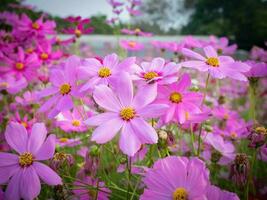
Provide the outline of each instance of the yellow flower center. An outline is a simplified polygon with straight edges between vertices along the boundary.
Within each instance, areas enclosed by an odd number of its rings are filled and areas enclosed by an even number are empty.
[[[29,54],[33,52],[33,48],[28,48],[25,50],[27,54],[28,52]]]
[[[78,120],[73,120],[72,123],[72,125],[76,127],[80,126],[81,122]]]
[[[92,199],[96,199],[97,195],[97,191],[93,189],[89,189],[88,193],[89,195]]]
[[[27,122],[21,122],[21,126],[22,124],[26,129],[28,126]]]
[[[171,93],[169,100],[173,103],[177,103],[177,104],[181,102],[182,102],[182,95],[181,94],[177,92],[172,92],[174,93]]]
[[[17,62],[15,65],[16,69],[20,70],[24,69],[24,64],[20,62]]]
[[[142,31],[138,28],[136,28],[135,31],[135,33],[140,33]]]
[[[134,118],[136,113],[134,109],[130,107],[127,107],[123,108],[120,112],[120,116],[123,120],[128,121]]]
[[[42,61],[43,60],[47,60],[48,58],[48,54],[46,53],[42,53],[41,56]]]
[[[75,32],[76,37],[80,37],[82,33],[81,32],[79,29],[76,29]]]
[[[144,78],[147,80],[150,80],[156,77],[158,77],[158,73],[157,72],[151,71],[152,72],[148,72],[144,74]]]
[[[181,187],[179,188],[177,188],[173,193],[173,200],[188,200],[188,194],[185,188]]]
[[[232,132],[230,135],[232,139],[238,138],[237,137],[237,133],[236,132]]]
[[[264,128],[266,127],[260,126],[255,129],[256,133],[262,134],[266,134],[267,132],[267,130]]]
[[[130,41],[129,43],[128,41],[128,46],[132,47],[133,49],[136,45],[136,42],[132,41]]]
[[[60,143],[64,143],[68,142],[69,139],[67,138],[60,138],[59,141]]]
[[[59,152],[55,153],[55,155],[53,156],[53,160],[58,161],[64,161],[67,157],[67,155],[66,154],[61,152]]]
[[[206,62],[207,64],[213,67],[219,67],[219,62],[218,58],[214,57],[211,57],[207,59]]]
[[[63,95],[69,94],[71,90],[71,86],[67,83],[65,83],[61,85],[60,88],[60,93]]]
[[[0,85],[0,87],[5,87],[6,88],[10,85],[6,82],[1,82]]]
[[[185,114],[185,119],[188,120],[189,120],[190,116],[189,112],[186,111]]]
[[[31,153],[27,152],[24,153],[19,156],[19,164],[21,167],[25,167],[30,166],[33,162],[33,155]]]
[[[37,22],[33,22],[35,23],[32,23],[32,28],[36,30],[37,30],[41,27],[40,26]]]
[[[98,72],[98,76],[102,78],[109,77],[111,74],[111,70],[107,67],[101,67]]]

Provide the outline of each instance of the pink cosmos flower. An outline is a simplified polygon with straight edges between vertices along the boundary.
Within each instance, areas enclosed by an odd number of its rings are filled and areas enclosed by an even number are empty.
[[[82,116],[81,112],[83,112],[84,111],[79,111],[78,108],[74,108],[73,111],[74,112],[68,111],[62,112],[62,117],[57,121],[57,125],[63,130],[67,132],[73,132],[71,131],[79,132],[83,132],[88,129],[87,128],[86,123],[85,125],[82,118],[84,117]],[[86,117],[88,117],[87,115]]]
[[[209,149],[206,149],[203,153],[203,157],[208,160],[211,160],[215,158],[212,156],[216,156],[216,162],[221,165],[226,165],[235,159],[235,148],[233,144],[231,142],[225,141],[224,140],[222,136],[216,134],[208,133],[204,138],[205,143],[211,145],[216,151],[216,153]]]
[[[191,92],[187,91],[191,84],[191,80],[189,75],[188,74],[184,74],[180,79],[178,83],[174,83],[166,86],[159,86],[158,89],[158,95],[156,101],[156,102],[161,103],[163,103],[169,105],[169,108],[165,114],[161,119],[164,123],[167,123],[171,121],[174,122],[178,122],[182,124],[188,119],[189,119],[189,115],[199,113],[201,113],[200,106],[203,98],[202,94],[195,92]]]
[[[36,120],[35,118],[34,118],[30,120],[29,121],[28,116],[26,113],[23,118],[20,116],[19,112],[16,112],[14,117],[9,120],[15,122],[16,122],[24,126],[28,132],[29,131],[30,131],[32,127]]]
[[[82,63],[82,65],[78,70],[78,74],[79,78],[83,80],[87,80],[87,82],[82,86],[80,91],[83,92],[89,89],[93,89],[96,85],[100,84],[104,84],[106,85],[110,84],[121,71],[131,71],[132,68],[135,63],[136,58],[134,57],[130,57],[120,62],[119,63],[119,59],[117,55],[113,53],[104,57],[103,62],[99,61],[98,59],[94,58],[85,59]]]
[[[78,199],[81,200],[94,200],[97,196],[97,200],[108,200],[109,198],[109,193],[111,193],[111,191],[107,188],[105,187],[105,183],[96,179],[94,179],[88,176],[87,176],[82,179],[83,180],[78,179],[78,180],[74,182],[74,187],[78,188],[73,190],[73,192]],[[100,189],[98,192],[96,188],[98,188]]]
[[[142,62],[140,67],[136,65],[135,70],[136,70],[134,76],[133,74],[133,79],[136,80],[140,80],[147,83],[156,82],[161,85],[164,84],[169,84],[174,82],[177,81],[178,77],[178,72],[179,68],[178,65],[173,62],[165,63],[165,60],[162,58],[155,58],[150,62]]]
[[[163,159],[156,161],[153,168],[149,169],[146,174],[144,180],[146,187],[143,194],[141,195],[140,200],[145,200],[158,199],[162,200],[179,199],[205,199],[206,191],[209,181],[208,179],[209,173],[205,166],[204,162],[197,158],[193,158],[189,159],[186,157],[182,157],[170,156]]]
[[[237,48],[237,45],[235,44],[229,45],[229,41],[227,37],[224,37],[218,38],[215,36],[210,36],[209,39],[210,39],[209,43],[216,49],[218,54],[230,55],[234,54]]]
[[[267,51],[264,49],[257,46],[253,46],[253,47],[250,52],[250,58],[257,61],[267,62]]]
[[[12,76],[7,75],[2,78],[1,76],[0,79],[0,91],[2,90],[6,90],[7,92],[11,94],[15,94],[19,92],[25,88],[26,88],[28,84],[26,79],[24,77],[18,78],[14,78],[16,77]]]
[[[55,51],[54,52],[52,46],[51,41],[45,41],[47,42],[43,42],[37,45],[37,51],[36,51],[41,62],[46,64],[58,59],[61,58],[62,54],[63,53],[59,50]]]
[[[108,3],[114,8],[122,6],[124,3],[116,0],[107,0]]]
[[[34,23],[27,15],[23,14],[21,18],[22,19],[18,21],[18,30],[24,32],[26,32],[35,36],[44,36],[47,34],[54,34],[55,32],[54,30],[56,26],[56,24],[54,21],[50,21],[48,20],[45,22],[43,22],[43,17],[41,17],[37,20]]]
[[[139,89],[135,96],[133,98],[133,85],[129,73],[123,72],[120,77],[114,85],[114,91],[105,85],[96,86],[93,97],[96,102],[100,107],[104,108],[107,112],[94,116],[86,120],[86,124],[90,126],[98,126],[93,132],[91,140],[101,144],[108,142],[115,136],[117,132],[121,131],[119,145],[123,153],[132,156],[140,149],[141,145],[146,143],[151,144],[156,143],[158,139],[156,131],[144,119],[157,117],[163,114],[166,110],[167,106],[163,104],[149,104],[156,98],[156,85],[154,84]]]
[[[48,96],[54,95],[48,100],[40,107],[39,112],[45,112],[49,110],[48,117],[53,118],[61,112],[66,111],[72,109],[74,105],[72,99],[74,96],[78,96],[78,91],[76,83],[77,78],[76,77],[77,68],[80,66],[80,58],[76,56],[71,56],[62,64],[62,68],[58,69],[58,68],[50,70],[50,82],[53,84],[49,87],[44,89],[36,94],[38,99]]]
[[[34,53],[26,56],[24,51],[20,46],[18,49],[18,53],[16,54],[10,55],[10,57],[5,57],[4,59],[5,63],[9,66],[5,67],[2,67],[0,70],[2,72],[5,74],[8,74],[8,76],[15,76],[18,78],[24,77],[28,80],[32,80],[36,77],[37,73],[37,70],[41,63],[40,63],[38,58],[36,54]]]
[[[65,147],[65,146],[69,147],[73,147],[81,144],[80,138],[67,138],[63,137],[61,138],[57,138],[56,141],[56,145],[57,145],[61,147]]]
[[[31,133],[27,133],[27,132],[24,126],[20,124],[11,122],[6,128],[5,137],[7,142],[19,155],[8,153],[0,152],[0,184],[4,183],[9,182],[5,192],[5,200],[18,200],[22,198],[31,200],[37,197],[40,192],[41,188],[40,179],[49,185],[55,185],[62,184],[61,179],[54,171],[45,165],[37,161],[47,160],[53,157],[55,149],[55,135],[49,135],[46,140],[47,132],[44,123],[37,123],[33,125]]]
[[[168,42],[160,41],[151,41],[151,43],[154,47],[158,49],[162,52],[164,52],[167,48],[168,50],[169,44]]]
[[[181,66],[185,67],[190,68],[198,69],[200,71],[205,72],[207,71],[212,77],[220,79],[227,77],[238,80],[243,81],[247,81],[247,80],[246,76],[242,73],[249,71],[250,70],[250,66],[246,65],[245,63],[239,62],[235,62],[231,57],[227,56],[218,56],[217,52],[215,51],[213,47],[209,46],[203,47],[206,57],[203,57],[202,55],[195,52],[191,50],[187,49],[184,48],[182,51],[185,56],[196,59],[197,60],[190,61],[186,61],[181,63]]]
[[[183,39],[181,42],[184,43],[186,49],[187,48],[191,48],[189,49],[197,48],[201,48],[202,46],[202,45],[199,39],[196,38],[190,35],[188,36],[187,36],[184,38]]]
[[[32,104],[36,103],[36,96],[35,92],[25,91],[27,92],[23,93],[22,97],[18,96],[15,97],[15,99],[17,103],[22,105],[23,106],[31,105]]]
[[[266,77],[267,75],[267,64],[264,62],[247,61],[246,64],[247,64],[252,67],[251,68],[248,72],[245,73],[246,76],[250,78],[251,77]]]
[[[143,49],[144,47],[145,46],[141,43],[136,41],[125,40],[121,40],[120,42],[120,46],[124,49],[128,50],[129,51],[139,51]]]
[[[121,32],[128,35],[133,35],[137,36],[150,37],[152,36],[152,33],[147,32],[143,32],[141,29],[137,28],[133,30],[127,29],[122,29]]]
[[[68,17],[66,20],[74,24],[75,27],[68,28],[62,31],[65,33],[69,34],[73,34],[78,38],[85,34],[89,34],[93,32],[94,29],[91,27],[87,27],[86,29],[85,25],[90,24],[91,20],[88,18],[83,19],[79,16],[77,17]]]
[[[223,190],[222,190],[218,187],[211,185],[209,187],[208,185],[207,194],[207,199],[210,200],[239,200],[239,197],[234,193]]]

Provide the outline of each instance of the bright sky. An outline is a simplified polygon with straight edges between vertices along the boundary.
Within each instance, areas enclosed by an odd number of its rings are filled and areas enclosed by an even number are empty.
[[[36,6],[37,10],[41,10],[53,15],[62,17],[66,17],[71,15],[73,16],[77,16],[79,15],[83,17],[88,17],[94,15],[100,14],[104,14],[108,16],[110,19],[112,16],[112,9],[110,5],[108,4],[106,0],[24,0],[25,4]],[[124,12],[121,17],[123,18],[120,18],[124,21],[128,20],[129,18],[128,13]]]

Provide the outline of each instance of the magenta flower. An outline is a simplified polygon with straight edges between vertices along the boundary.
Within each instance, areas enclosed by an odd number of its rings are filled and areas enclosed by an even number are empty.
[[[153,199],[168,200],[172,199],[176,200],[189,199],[187,200],[200,199],[205,199],[207,186],[210,184],[208,179],[209,173],[205,166],[204,162],[197,158],[193,158],[189,159],[186,157],[182,157],[170,156],[163,159],[156,161],[152,169],[149,169],[146,174],[144,180],[146,187],[140,199],[141,200],[149,200]]]
[[[229,45],[229,41],[227,37],[224,37],[218,38],[215,36],[210,36],[210,42],[212,46],[216,49],[218,54],[230,55],[234,54],[237,48],[237,45],[235,44]]]
[[[49,63],[55,60],[57,60],[62,57],[62,52],[60,50],[54,51],[53,50],[51,42],[53,41],[45,41],[47,42],[42,42],[42,43],[37,45],[37,51],[40,61],[42,61],[42,63]]]
[[[65,146],[69,147],[73,147],[81,144],[80,138],[67,138],[61,137],[63,138],[57,138],[56,141],[56,145],[60,146],[61,147],[65,147]]]
[[[104,57],[103,62],[95,58],[92,58],[86,59],[82,62],[82,66],[79,68],[78,73],[79,78],[83,80],[87,80],[87,82],[82,86],[80,91],[83,92],[87,90],[92,89],[96,86],[95,85],[101,84],[105,84],[106,85],[110,84],[121,71],[130,71],[135,63],[136,58],[134,57],[130,57],[126,59],[119,63],[119,59],[117,55],[113,53]]]
[[[9,67],[4,67],[1,69],[0,70],[1,71],[5,74],[7,74],[10,76],[15,76],[18,78],[24,77],[25,78],[28,80],[34,80],[32,79],[36,78],[37,72],[37,70],[41,64],[36,54],[34,53],[33,53],[29,55],[25,55],[24,51],[20,46],[18,49],[18,53],[16,54],[10,55],[10,57],[5,57],[4,60],[8,66]]]
[[[162,85],[163,84],[169,84],[174,82],[177,81],[178,77],[178,72],[179,68],[178,65],[173,62],[167,63],[164,62],[166,61],[162,58],[155,58],[150,62],[142,62],[140,67],[136,65],[137,66],[135,69],[135,74],[133,78],[135,80],[141,80],[148,83],[155,82]]]
[[[142,43],[135,41],[125,40],[121,40],[120,42],[120,46],[124,49],[128,50],[129,51],[139,51],[143,49],[144,49],[144,45]]]
[[[137,94],[133,98],[133,85],[129,75],[125,72],[120,74],[120,77],[114,86],[114,91],[105,85],[96,86],[93,97],[96,102],[100,107],[104,108],[107,112],[94,116],[86,120],[86,124],[92,126],[98,126],[93,132],[91,140],[101,144],[108,142],[115,136],[117,132],[121,131],[119,144],[121,151],[129,156],[132,156],[140,149],[141,145],[146,143],[151,144],[156,143],[158,139],[156,131],[144,119],[157,117],[163,114],[166,110],[167,106],[163,104],[150,104],[156,98],[156,85],[152,84],[138,90]]]
[[[7,127],[5,134],[6,141],[19,155],[8,153],[0,152],[0,184],[9,182],[5,192],[5,200],[18,200],[22,198],[32,200],[38,196],[40,192],[41,188],[40,179],[49,185],[55,185],[62,184],[61,179],[54,171],[45,165],[37,161],[47,160],[53,157],[55,149],[55,136],[50,134],[46,140],[47,132],[44,123],[37,123],[33,125],[31,133],[27,133],[27,132],[24,126],[20,124],[11,122]]]
[[[83,117],[81,113],[84,111],[79,111],[78,108],[74,108],[72,113],[70,110],[61,113],[62,115],[62,117],[57,121],[57,125],[63,130],[67,132],[73,132],[71,131],[79,132],[83,132],[88,129],[82,118]]]
[[[23,14],[21,18],[22,19],[18,21],[18,30],[24,32],[26,32],[35,36],[44,36],[47,34],[54,34],[55,32],[54,30],[56,26],[56,24],[54,21],[50,21],[48,20],[45,22],[43,22],[43,18],[41,17],[37,20],[34,23],[27,15]]]
[[[141,29],[137,28],[133,30],[127,29],[122,29],[121,32],[128,35],[132,35],[146,37],[151,37],[152,35],[152,33],[148,32],[143,32]]]
[[[73,34],[78,38],[85,34],[89,34],[93,32],[94,29],[91,27],[87,27],[86,29],[85,25],[90,24],[91,20],[88,18],[83,19],[79,16],[77,17],[69,17],[65,20],[74,24],[75,25],[74,29],[73,27],[63,30],[63,32],[69,34]]]
[[[80,66],[80,58],[76,56],[71,56],[62,64],[60,69],[57,68],[50,71],[50,81],[52,84],[50,87],[46,88],[36,94],[39,99],[44,97],[54,95],[48,100],[40,107],[39,112],[45,112],[49,110],[48,117],[53,118],[61,112],[66,111],[72,109],[74,105],[72,98],[78,95],[78,91],[76,83],[76,74],[78,66]]]
[[[222,138],[222,136],[216,134],[208,133],[206,137],[204,139],[205,143],[211,145],[214,149],[215,151],[212,150],[207,148],[203,153],[203,157],[208,160],[213,160],[219,164],[222,165],[226,165],[235,159],[235,149],[234,145],[230,142],[226,141]]]
[[[227,77],[238,80],[243,81],[247,81],[247,80],[246,76],[242,73],[249,71],[250,70],[250,66],[246,65],[245,63],[239,62],[235,62],[231,57],[227,56],[218,56],[217,52],[215,51],[213,47],[209,46],[203,48],[203,49],[205,53],[206,57],[204,57],[200,54],[188,49],[183,48],[182,53],[187,57],[196,59],[197,60],[182,62],[180,65],[184,67],[197,69],[200,71],[205,72],[207,71],[212,77],[220,79]]]
[[[247,61],[246,64],[247,64],[252,67],[251,68],[248,72],[245,73],[246,76],[250,78],[253,77],[266,77],[267,75],[267,64],[264,62]]]
[[[239,200],[239,197],[234,193],[223,190],[222,190],[219,188],[215,186],[211,185],[209,187],[208,185],[207,194],[207,199],[210,200]]]
[[[202,94],[195,92],[191,92],[187,91],[191,84],[191,80],[189,75],[188,74],[184,74],[180,79],[178,83],[174,83],[167,86],[159,86],[158,91],[158,95],[156,101],[156,102],[161,103],[163,103],[169,105],[169,109],[167,111],[164,116],[161,117],[161,119],[164,123],[173,122],[178,122],[182,124],[188,119],[191,114],[194,114],[201,113],[200,106],[203,98]]]
[[[28,84],[26,79],[24,77],[18,78],[18,79],[13,76],[6,75],[6,76],[0,78],[0,91],[2,90],[6,90],[7,92],[11,94],[15,94],[19,92],[23,89],[27,87]]]
[[[82,179],[83,180],[78,179],[78,180],[74,182],[74,188],[76,188],[78,189],[74,189],[73,192],[78,199],[81,200],[95,200],[93,199],[102,200],[108,200],[111,192],[108,188],[105,187],[105,183],[96,179],[94,179],[88,176],[87,176]],[[96,187],[100,189],[100,191],[97,191]],[[89,188],[92,187],[94,188]]]

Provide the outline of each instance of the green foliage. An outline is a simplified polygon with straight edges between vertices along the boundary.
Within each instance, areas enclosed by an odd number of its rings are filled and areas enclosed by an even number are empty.
[[[266,40],[267,30],[267,1],[259,0],[199,0],[195,2],[195,13],[191,16],[190,21],[182,30],[182,34],[214,34],[220,36],[227,36],[234,37],[240,48],[247,49],[251,48],[253,45],[264,46],[264,41]]]

